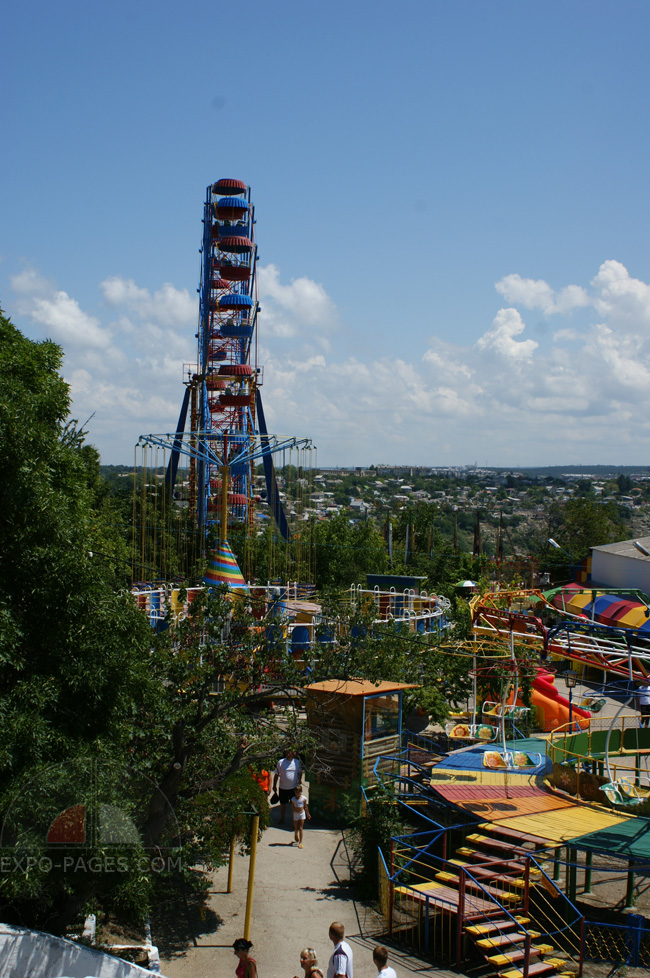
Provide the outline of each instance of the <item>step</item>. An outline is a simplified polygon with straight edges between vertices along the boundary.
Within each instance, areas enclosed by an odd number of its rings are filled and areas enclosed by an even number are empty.
[[[518,916],[513,919],[505,918],[498,919],[484,924],[471,925],[464,927],[466,931],[474,935],[489,934],[494,932],[503,933],[513,930],[530,922],[528,917]]]
[[[552,964],[562,975],[570,975],[575,978],[579,968],[577,964],[569,960],[555,957],[545,958],[545,963]]]
[[[510,892],[508,888],[514,888],[520,890],[525,887],[525,881],[523,877],[515,878],[506,874],[497,874],[489,870],[473,870],[470,876],[465,876],[465,884],[466,888],[476,889],[480,885],[489,890],[492,886],[500,890],[502,884],[505,888],[505,892]],[[436,874],[435,878],[448,883],[452,883],[458,886],[459,874],[442,871]]]
[[[525,949],[517,950],[512,949],[514,951],[488,956],[487,959],[490,963],[496,966],[506,966],[510,964],[514,965],[524,961],[526,956]],[[531,956],[538,955],[541,953],[538,946],[531,945],[530,952]]]
[[[471,875],[477,878],[490,878],[509,879],[513,881],[520,880],[522,885],[524,885],[525,866],[520,863],[514,862],[503,862],[495,861],[494,863],[490,862],[486,864],[458,864],[464,866]],[[529,871],[529,879],[533,880],[541,877],[541,872],[532,866]],[[448,862],[456,863],[455,859]]]
[[[488,937],[477,940],[476,943],[480,948],[490,950],[494,948],[498,948],[509,947],[514,949],[522,944],[525,941],[527,934],[521,931],[514,931],[510,933],[500,934],[497,936]]]
[[[550,843],[548,839],[524,833],[502,826],[498,823],[485,823],[480,826],[482,831],[503,837],[518,842],[523,842],[528,843],[540,848],[549,848]]]
[[[556,970],[545,962],[530,964],[528,971],[529,978],[540,978],[544,975],[551,975]],[[506,971],[498,971],[499,978],[524,978],[524,971],[518,968],[514,968]]]
[[[511,860],[494,856],[474,849],[468,857],[472,861],[466,865],[484,866],[488,871],[492,869],[502,873],[507,873],[512,872],[521,875],[525,872],[525,860],[521,859],[517,860]],[[535,866],[531,866],[529,871],[531,878],[534,876],[539,877],[542,871]]]
[[[521,889],[525,884],[523,876],[515,877],[505,873],[497,873],[490,869],[479,867],[475,868],[467,869],[467,873],[465,877],[467,886],[475,880],[481,883],[485,882],[503,883],[509,886],[514,886]],[[448,877],[458,879],[460,873],[450,873],[446,871],[440,871],[440,873],[436,874],[436,878],[440,878],[445,877],[446,881],[449,881]],[[453,860],[447,861],[453,865]],[[520,874],[522,867],[518,867]]]
[[[531,853],[520,847],[514,846],[510,843],[496,839],[480,833],[474,833],[466,836],[466,840],[476,844],[476,845],[496,850],[499,852],[508,853],[510,857],[514,854],[520,856],[527,856]]]
[[[500,902],[514,903],[520,901],[521,897],[519,893],[513,893],[491,885],[475,883],[473,880],[466,879],[465,884],[465,890],[479,895],[488,894]],[[459,878],[456,874],[444,872],[435,873],[435,879],[455,888],[459,887]],[[512,885],[512,880],[509,876],[503,878],[508,885]],[[499,882],[498,877],[494,877],[493,882]]]
[[[456,854],[459,854],[463,856],[472,856],[477,854],[477,850],[464,846],[456,849]]]

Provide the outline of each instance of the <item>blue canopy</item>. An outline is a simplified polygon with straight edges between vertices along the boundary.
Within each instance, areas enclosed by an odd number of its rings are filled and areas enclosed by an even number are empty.
[[[217,208],[231,208],[240,210],[244,210],[248,209],[248,203],[243,199],[236,197],[224,197],[219,199],[216,205]]]
[[[223,296],[219,299],[218,304],[219,309],[251,308],[253,304],[253,299],[248,295],[236,293],[232,293]]]
[[[583,614],[589,616],[593,615],[598,616],[604,613],[608,607],[617,602],[620,601],[620,595],[600,595],[596,597],[595,601],[587,603],[582,610]]]

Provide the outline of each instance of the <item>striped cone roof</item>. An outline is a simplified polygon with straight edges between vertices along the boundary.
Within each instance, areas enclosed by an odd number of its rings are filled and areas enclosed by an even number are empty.
[[[204,577],[204,583],[208,586],[226,585],[233,589],[247,590],[248,586],[239,568],[235,557],[227,540],[220,543],[217,549],[213,551],[209,566]]]

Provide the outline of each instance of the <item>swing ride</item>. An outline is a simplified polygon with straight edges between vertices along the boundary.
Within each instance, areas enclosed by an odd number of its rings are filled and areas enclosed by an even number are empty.
[[[263,366],[259,362],[256,222],[250,189],[242,180],[222,178],[207,187],[204,204],[196,362],[184,368],[184,394],[176,432],[141,436],[138,447],[144,472],[138,494],[132,557],[135,598],[155,629],[162,629],[188,615],[201,586],[182,589],[172,581],[197,579],[193,570],[207,560],[208,566],[202,573],[204,587],[224,586],[234,592],[247,592],[252,605],[264,607],[264,616],[283,618],[282,633],[288,651],[297,653],[315,642],[322,625],[320,605],[307,601],[314,587],[289,580],[288,569],[307,582],[313,579],[312,533],[315,517],[311,504],[313,447],[307,438],[279,437],[268,432],[262,401]],[[403,591],[353,588],[349,595],[350,608],[365,607],[377,623],[392,623],[431,640],[447,627],[448,599],[407,588]],[[251,556],[260,537],[269,552],[261,584],[260,561],[254,568]],[[159,571],[152,580],[151,567]]]

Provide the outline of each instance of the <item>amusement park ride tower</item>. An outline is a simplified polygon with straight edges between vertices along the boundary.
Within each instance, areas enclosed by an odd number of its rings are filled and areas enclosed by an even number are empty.
[[[255,217],[249,187],[241,180],[224,178],[207,187],[203,213],[197,362],[188,368],[182,407],[175,435],[148,435],[140,442],[172,449],[165,482],[170,491],[174,490],[180,455],[189,458],[189,512],[205,539],[211,526],[218,529],[219,545],[206,576],[206,583],[245,584],[228,543],[228,528],[237,522],[253,526],[253,479],[255,462],[263,462],[269,508],[283,538],[288,539],[288,527],[272,465],[273,453],[290,448],[310,445],[309,440],[292,438],[280,440],[267,432],[260,391],[264,371],[258,363],[257,327],[259,307],[257,299]]]

